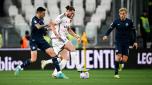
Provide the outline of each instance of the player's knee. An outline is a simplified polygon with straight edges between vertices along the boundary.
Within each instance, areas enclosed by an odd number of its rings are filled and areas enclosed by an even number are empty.
[[[115,61],[120,61],[120,59],[116,58],[115,57]]]
[[[51,57],[55,57],[56,55],[57,54],[53,51],[49,53],[46,53]]]
[[[32,62],[36,62],[37,58],[31,58],[31,62],[34,63]]]
[[[72,52],[76,51],[75,50],[75,48],[73,48],[69,51]]]
[[[73,52],[77,49],[73,46],[69,47],[66,49],[71,52]]]
[[[62,60],[63,59],[68,61],[69,59],[69,57],[67,56],[62,56]]]
[[[126,62],[127,62],[127,59],[124,59],[121,61]]]
[[[121,58],[122,56],[122,54],[117,54],[117,56]]]
[[[121,60],[117,57],[116,56],[115,61],[119,61]]]
[[[128,60],[128,57],[127,56],[123,56],[123,57],[122,61],[125,62],[129,61]]]
[[[62,59],[67,60],[69,60],[69,56],[67,55],[61,55]]]
[[[45,50],[46,53],[51,57],[57,56],[56,55],[56,54],[53,49],[49,48]]]
[[[72,46],[71,48],[71,52],[74,52],[76,50],[75,46]]]
[[[71,42],[69,42],[63,47],[66,49],[71,52],[75,51],[76,49],[74,45],[73,46]]]
[[[117,54],[115,58],[115,61],[121,61],[121,54]]]
[[[37,52],[36,51],[32,51],[31,54],[31,62],[36,62],[37,58]]]

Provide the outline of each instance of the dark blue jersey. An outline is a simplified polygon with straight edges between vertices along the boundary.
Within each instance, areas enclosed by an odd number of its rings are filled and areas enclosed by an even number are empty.
[[[35,16],[32,18],[31,27],[31,38],[42,38],[45,33],[46,33],[46,29],[44,28],[42,28],[38,29],[35,25],[37,24],[44,25],[44,20],[42,19],[40,19]]]
[[[127,18],[125,19],[127,20],[122,21],[119,19],[114,20],[114,21],[111,25],[109,29],[106,33],[106,36],[108,36],[115,27],[116,29],[116,34],[115,36],[116,42],[122,43],[120,42],[124,43],[122,42],[127,43],[131,43],[136,41],[136,34],[133,24],[132,20],[131,20]]]

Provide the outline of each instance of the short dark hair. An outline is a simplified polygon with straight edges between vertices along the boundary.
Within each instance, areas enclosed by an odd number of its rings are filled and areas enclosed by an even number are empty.
[[[29,31],[27,29],[25,32],[25,35],[29,35]]]
[[[67,10],[71,11],[75,11],[75,8],[73,6],[69,6],[69,5],[65,7]]]
[[[46,10],[46,9],[42,7],[38,7],[36,11],[37,12],[47,11]]]

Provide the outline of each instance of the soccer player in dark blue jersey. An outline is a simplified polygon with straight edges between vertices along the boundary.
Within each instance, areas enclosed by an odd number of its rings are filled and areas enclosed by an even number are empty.
[[[31,54],[31,58],[24,61],[22,65],[18,65],[16,68],[15,73],[15,75],[19,74],[19,72],[29,65],[37,60],[37,50],[38,48],[48,54],[52,59],[54,65],[58,72],[57,76],[55,77],[60,78],[68,78],[61,72],[58,61],[57,60],[57,56],[52,47],[47,43],[43,37],[45,34],[47,30],[46,31],[46,27],[49,25],[44,25],[44,21],[43,19],[45,15],[45,9],[42,7],[38,7],[36,11],[36,17],[35,15],[32,19],[31,26],[31,37],[30,42]]]
[[[108,35],[109,35],[114,28],[116,28],[116,33],[115,37],[116,43],[116,49],[118,52],[116,53],[115,62],[115,76],[113,77],[117,78],[121,78],[120,77],[118,74],[119,63],[121,62],[125,62],[123,63],[127,62],[128,58],[128,52],[130,43],[134,42],[133,43],[133,47],[136,47],[137,48],[136,38],[136,34],[135,29],[134,29],[132,20],[131,20],[127,18],[126,19],[127,13],[127,9],[125,8],[120,8],[119,11],[119,19],[114,20],[110,27],[110,29],[108,30],[103,38],[103,40],[106,40]],[[133,39],[130,38],[132,37]]]

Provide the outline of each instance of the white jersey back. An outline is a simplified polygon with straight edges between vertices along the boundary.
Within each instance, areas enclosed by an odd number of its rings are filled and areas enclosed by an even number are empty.
[[[68,34],[68,29],[71,25],[71,21],[68,17],[63,14],[65,13],[61,14],[58,16],[57,17],[55,20],[56,25],[57,23],[56,30],[57,34],[61,35],[62,38],[66,38]],[[56,37],[54,33],[52,31],[51,35],[51,39],[52,38]]]

